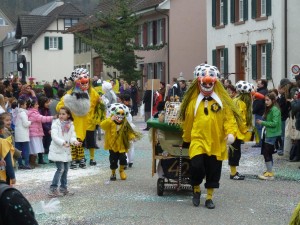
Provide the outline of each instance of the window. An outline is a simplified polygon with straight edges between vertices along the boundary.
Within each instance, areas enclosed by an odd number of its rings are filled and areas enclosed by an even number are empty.
[[[46,37],[48,36],[44,37],[45,50],[62,50],[63,48],[63,41],[62,37]]]
[[[252,48],[251,54],[252,66],[252,79],[254,80],[261,79],[265,79],[269,80],[272,79],[272,64],[271,60],[272,56],[272,49],[271,44],[266,41],[257,41],[256,44],[252,44],[251,48]]]
[[[157,43],[155,44],[159,45],[163,44],[163,31],[164,33],[163,24],[163,20],[161,19],[157,21],[157,25],[156,29],[157,27],[157,33],[156,31],[157,38],[156,36]]]
[[[138,46],[143,47],[143,42],[144,44],[143,39],[143,25],[139,25],[139,29],[138,40]]]
[[[148,65],[147,63],[147,78],[149,79],[153,79],[154,75],[153,77],[153,64],[149,63]]]
[[[226,75],[228,72],[228,48],[223,47],[225,46],[221,46],[219,47],[218,47],[212,51],[213,65],[218,67],[220,73]]]
[[[244,21],[248,20],[248,0],[231,0],[230,4],[230,15],[231,23],[244,23]]]
[[[227,16],[227,5],[228,0],[212,0],[212,26],[218,28],[222,27],[226,25],[228,21]]]
[[[4,19],[5,18],[1,18],[0,16],[0,26],[4,26],[8,25]]]
[[[261,45],[261,72],[260,70],[261,74],[261,78],[264,79],[266,78],[266,45]]]
[[[65,30],[78,23],[79,19],[66,18],[68,19],[64,19],[64,26]]]
[[[266,17],[271,16],[272,0],[252,0],[251,7],[252,7],[251,10],[252,18],[255,19],[266,19]]]
[[[162,80],[162,64],[160,61],[158,64],[157,62],[156,69],[156,79],[158,79]]]
[[[147,25],[148,25],[147,28],[147,46],[152,46],[153,44],[153,22],[151,21],[152,22],[148,22]]]

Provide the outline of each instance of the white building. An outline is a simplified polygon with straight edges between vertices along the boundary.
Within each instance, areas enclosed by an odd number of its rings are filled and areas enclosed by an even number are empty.
[[[222,74],[234,82],[241,80],[246,80],[254,83],[258,79],[267,79],[269,82],[269,88],[277,88],[281,79],[285,77],[292,78],[290,69],[292,64],[300,64],[299,51],[297,47],[300,32],[297,28],[300,22],[298,10],[300,5],[300,1],[294,0],[285,1],[259,0],[212,0],[207,6],[207,43],[208,63],[217,66]]]

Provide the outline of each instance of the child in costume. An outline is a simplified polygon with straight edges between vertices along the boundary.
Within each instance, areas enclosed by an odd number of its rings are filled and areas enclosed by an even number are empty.
[[[265,100],[266,108],[263,116],[263,120],[256,120],[256,123],[260,125],[264,126],[262,142],[262,154],[264,157],[265,162],[267,171],[263,173],[264,174],[258,176],[259,179],[266,180],[274,180],[274,174],[272,170],[273,166],[273,159],[272,154],[276,153],[275,152],[275,144],[277,137],[281,135],[281,112],[277,105],[275,93],[269,93],[265,96]]]
[[[129,112],[128,108],[124,105],[120,103],[115,103],[110,105],[109,109],[111,116],[101,122],[100,127],[105,131],[104,148],[105,149],[109,150],[110,155],[109,158],[110,163],[111,175],[110,180],[115,181],[116,179],[116,172],[115,172],[118,167],[118,161],[120,165],[119,173],[120,171],[120,177],[122,180],[126,180],[127,176],[124,170],[125,166],[127,165],[127,161],[126,152],[128,152],[129,146],[131,141],[140,137],[139,133],[134,131],[127,120],[126,117]]]
[[[192,201],[194,206],[199,206],[201,193],[200,185],[205,177],[206,180],[205,187],[207,191],[205,206],[210,209],[216,208],[212,200],[214,189],[219,187],[219,182],[221,175],[222,161],[227,159],[228,155],[227,144],[233,144],[238,127],[236,122],[241,123],[239,111],[220,81],[218,80],[219,72],[216,67],[205,64],[201,64],[195,68],[194,75],[196,79],[192,83],[185,95],[181,105],[180,118],[182,122],[183,136],[183,148],[189,148],[189,155],[191,162],[191,184],[193,187],[193,197]]]
[[[56,197],[61,195],[61,194],[65,195],[69,195],[71,194],[67,188],[67,177],[69,166],[69,164],[72,160],[71,154],[70,145],[79,146],[82,144],[77,141],[74,126],[72,120],[73,120],[71,112],[67,107],[61,107],[59,113],[59,118],[52,123],[51,132],[52,141],[49,150],[49,154],[48,158],[56,163],[57,170],[53,178],[52,183],[50,187],[50,191],[48,195],[51,197]],[[60,187],[58,191],[58,185],[60,181]]]
[[[252,130],[252,100],[251,93],[253,89],[253,85],[245,81],[240,80],[236,83],[235,87],[237,94],[233,100],[237,107],[239,108],[241,115],[243,121],[242,124],[237,131],[236,138],[234,142],[229,149],[228,161],[230,168],[230,179],[237,180],[244,180],[245,176],[238,172],[237,171],[236,167],[239,166],[239,162],[241,157],[241,146],[242,142],[246,139],[247,135],[246,135],[249,130]]]

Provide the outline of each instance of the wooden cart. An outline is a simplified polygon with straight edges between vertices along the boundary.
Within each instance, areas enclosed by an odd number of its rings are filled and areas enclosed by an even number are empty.
[[[149,119],[146,124],[153,129],[150,130],[152,138],[152,176],[158,172],[157,189],[157,194],[162,197],[164,190],[192,190],[190,183],[190,175],[189,171],[190,167],[190,161],[188,155],[188,149],[184,149],[180,147],[182,143],[182,131],[180,127],[175,125],[171,125],[166,123],[159,122],[158,119]]]

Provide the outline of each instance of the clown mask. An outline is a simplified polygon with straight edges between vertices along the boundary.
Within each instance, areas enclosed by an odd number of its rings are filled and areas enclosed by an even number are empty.
[[[215,83],[218,78],[219,73],[218,69],[214,66],[211,66],[207,64],[201,64],[195,68],[194,75],[196,78],[197,76],[198,83],[198,87],[200,91],[203,95],[207,97],[211,95],[213,91]]]
[[[82,75],[81,73],[75,81],[76,83],[76,87],[78,87],[83,91],[84,91],[88,90],[89,86],[89,76],[87,74],[83,73]]]
[[[110,112],[111,115],[115,116],[115,123],[120,124],[123,122],[124,118],[128,115],[129,111],[127,107],[123,104],[119,103],[113,103],[115,104],[111,104],[108,108]]]

